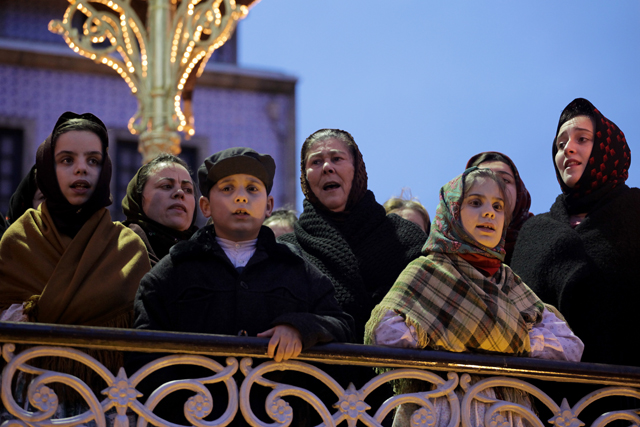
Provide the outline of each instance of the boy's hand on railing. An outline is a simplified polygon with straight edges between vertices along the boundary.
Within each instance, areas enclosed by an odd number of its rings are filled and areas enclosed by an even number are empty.
[[[294,327],[287,325],[279,325],[256,335],[259,337],[271,337],[268,346],[268,357],[272,358],[277,362],[297,357],[300,353],[302,349],[302,344],[299,331]]]

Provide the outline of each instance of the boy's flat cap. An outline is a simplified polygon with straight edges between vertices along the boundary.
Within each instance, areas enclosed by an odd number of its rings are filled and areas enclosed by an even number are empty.
[[[254,176],[263,182],[266,188],[267,194],[271,191],[276,168],[275,162],[271,156],[267,154],[261,154],[250,148],[244,147],[235,147],[220,151],[206,158],[198,170],[198,185],[202,195],[208,198],[211,187],[221,179],[234,174],[246,174]]]

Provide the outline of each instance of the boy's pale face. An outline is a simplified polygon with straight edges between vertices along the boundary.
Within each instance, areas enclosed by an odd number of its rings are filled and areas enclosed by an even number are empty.
[[[271,214],[273,207],[273,197],[267,195],[265,184],[254,176],[246,174],[234,174],[226,177],[218,181],[210,190],[208,200],[205,196],[200,198],[200,208],[205,217],[211,217],[218,237],[237,242],[251,240],[257,238],[260,229],[266,217]]]

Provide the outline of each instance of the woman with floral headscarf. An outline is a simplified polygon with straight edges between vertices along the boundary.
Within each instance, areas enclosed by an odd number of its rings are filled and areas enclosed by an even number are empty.
[[[506,252],[504,263],[510,265],[511,259],[518,235],[521,228],[528,219],[534,216],[529,210],[531,203],[531,197],[513,161],[507,156],[501,153],[492,151],[478,153],[467,162],[466,169],[475,166],[490,169],[504,180],[511,209],[510,215],[511,219],[507,229],[504,248]]]
[[[552,146],[552,155],[557,178],[562,191],[548,212],[534,217],[525,223],[520,233],[511,264],[514,271],[545,301],[556,306],[563,314],[575,332],[585,343],[583,361],[637,366],[640,341],[629,336],[629,330],[636,330],[639,325],[636,314],[640,293],[636,266],[640,252],[640,189],[625,186],[630,164],[630,149],[623,133],[614,123],[606,118],[588,100],[579,98],[571,102],[562,112]]]
[[[366,328],[365,343],[398,347],[423,348],[456,352],[477,352],[528,356],[549,359],[579,361],[583,344],[556,315],[547,309],[540,299],[504,263],[504,240],[509,214],[504,181],[490,170],[472,167],[442,187],[438,206],[429,237],[423,249],[424,256],[412,262],[402,273],[390,291],[373,311]],[[437,410],[437,426],[444,426],[449,423],[451,414],[444,398],[435,399]],[[417,405],[402,405],[396,415],[394,425],[409,425]],[[485,407],[480,402],[475,402],[472,426],[483,426]],[[401,393],[415,391],[415,384],[404,380],[397,389]]]

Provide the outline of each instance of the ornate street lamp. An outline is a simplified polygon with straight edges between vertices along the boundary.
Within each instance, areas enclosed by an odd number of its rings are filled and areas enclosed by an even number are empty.
[[[238,21],[246,16],[250,7],[256,0],[148,0],[146,24],[135,11],[130,0],[68,0],[70,4],[61,20],[52,20],[49,25],[50,31],[61,34],[68,45],[77,53],[113,69],[120,74],[138,100],[138,112],[129,120],[128,128],[134,134],[140,134],[139,149],[143,156],[143,162],[147,162],[161,152],[170,152],[176,154],[180,153],[180,137],[178,132],[185,132],[188,137],[195,133],[190,100],[196,77],[201,75],[211,54],[231,37]]]

